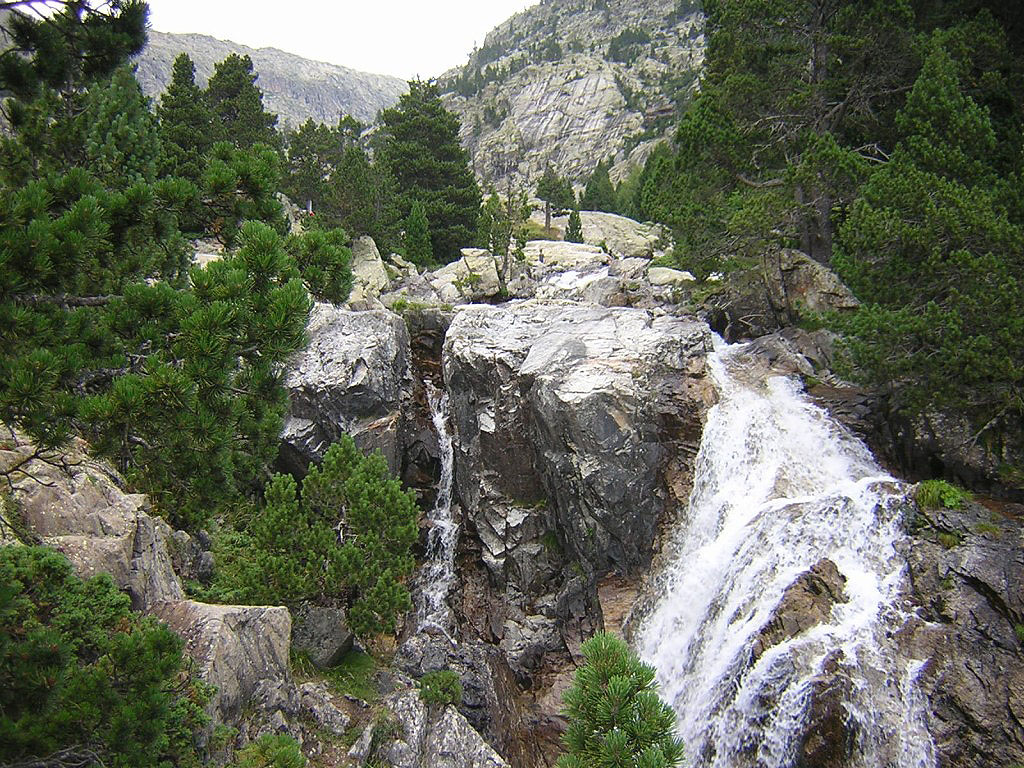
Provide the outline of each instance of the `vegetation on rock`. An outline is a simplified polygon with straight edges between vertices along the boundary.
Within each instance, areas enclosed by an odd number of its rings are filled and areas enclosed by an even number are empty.
[[[625,768],[670,768],[682,763],[683,745],[674,736],[675,712],[658,698],[654,669],[640,661],[621,639],[606,633],[599,633],[582,644],[584,663],[577,671],[573,683],[563,696],[564,710],[570,723],[562,738],[567,753],[558,759],[558,768],[588,768],[592,766],[621,766]]]

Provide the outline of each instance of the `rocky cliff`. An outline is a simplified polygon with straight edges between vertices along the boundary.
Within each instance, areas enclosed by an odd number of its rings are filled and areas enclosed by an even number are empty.
[[[447,73],[440,79],[447,92],[447,104],[462,120],[462,140],[471,153],[475,172],[482,180],[498,183],[511,174],[533,183],[548,163],[574,181],[582,181],[598,162],[611,154],[617,158],[612,180],[623,177],[633,165],[641,164],[656,143],[674,125],[678,107],[691,95],[703,59],[704,41],[699,3],[681,0],[545,0],[494,29],[464,67]]]
[[[342,115],[350,115],[365,123],[372,122],[379,111],[394,104],[407,87],[405,81],[389,76],[366,73],[327,63],[314,61],[272,48],[256,49],[198,34],[171,34],[150,30],[148,45],[137,61],[137,77],[147,95],[157,99],[170,82],[173,60],[182,52],[188,53],[196,65],[198,83],[204,87],[216,64],[232,53],[249,55],[259,76],[257,83],[264,93],[266,108],[279,115],[280,123],[296,127],[309,118],[333,126]]]

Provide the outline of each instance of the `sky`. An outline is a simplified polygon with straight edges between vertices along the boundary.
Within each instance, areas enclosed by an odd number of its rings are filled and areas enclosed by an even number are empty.
[[[274,47],[297,55],[368,72],[392,75],[404,79],[436,77],[449,68],[463,64],[475,45],[481,45],[487,32],[518,11],[535,4],[538,0],[293,0],[289,2],[254,0],[149,0],[151,26],[161,32],[200,33],[252,47]]]

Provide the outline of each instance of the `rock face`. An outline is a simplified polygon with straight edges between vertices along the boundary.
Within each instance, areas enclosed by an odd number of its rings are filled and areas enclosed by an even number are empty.
[[[368,236],[361,236],[352,243],[352,263],[353,287],[346,305],[351,310],[383,309],[383,305],[379,301],[379,297],[390,285],[391,280],[374,240]]]
[[[168,545],[172,530],[163,520],[151,516],[147,496],[124,493],[124,483],[108,466],[88,458],[83,441],[74,440],[69,448],[58,455],[31,460],[13,475],[12,499],[22,522],[33,538],[62,552],[71,562],[80,576],[87,578],[102,572],[109,573],[117,585],[128,592],[135,610],[148,610],[164,602],[182,600],[184,594],[173,568]],[[0,472],[15,466],[33,453],[33,446],[15,433],[0,451]]]
[[[201,677],[218,688],[209,706],[217,715],[217,722],[237,726],[245,721],[246,709],[257,711],[270,722],[281,722],[298,708],[297,692],[291,677],[289,657],[291,622],[288,610],[282,607],[214,605],[185,600],[157,605],[152,612],[185,639],[186,650],[198,663]]]
[[[508,768],[508,764],[487,744],[453,706],[432,707],[423,702],[414,688],[403,688],[387,696],[382,703],[391,716],[386,723],[371,724],[350,751],[348,756],[361,766],[368,765],[370,760],[396,768],[421,768],[426,765],[435,768]]]
[[[340,115],[350,115],[365,123],[373,122],[379,110],[392,106],[407,89],[407,84],[398,78],[360,72],[339,66],[310,60],[272,48],[255,49],[199,34],[171,34],[150,30],[147,47],[136,61],[138,79],[146,95],[157,99],[170,83],[173,61],[179,53],[187,53],[196,65],[197,84],[204,87],[216,64],[232,53],[251,56],[258,77],[257,84],[264,93],[266,108],[279,116],[281,124],[297,127],[310,118],[327,125],[335,125]]]
[[[970,502],[963,510],[913,510],[909,524],[915,533],[906,544],[911,594],[920,607],[920,621],[907,630],[906,644],[914,657],[928,659],[922,671],[920,685],[929,701],[930,719],[929,728],[936,745],[939,768],[973,768],[1024,763],[1024,575],[1021,520],[1024,513],[1022,505],[991,503],[989,507]]]
[[[766,255],[760,267],[729,274],[720,284],[720,288],[706,300],[704,314],[710,326],[730,342],[754,338],[777,331],[796,322],[804,309],[815,312],[851,310],[860,303],[832,271],[797,250],[784,249],[776,253]]]
[[[289,399],[289,410],[282,432],[281,462],[286,469],[303,475],[310,461],[319,460],[331,443],[345,434],[352,435],[361,450],[381,450],[394,473],[401,469],[401,436],[402,404],[410,383],[409,335],[401,318],[387,311],[352,312],[325,304],[316,304],[308,328],[310,343],[291,363],[285,377],[285,385]]]
[[[652,146],[675,123],[675,107],[688,98],[703,60],[704,40],[699,6],[667,0],[610,0],[600,4],[585,0],[563,0],[541,3],[515,16],[493,30],[463,68],[445,73],[439,81],[447,93],[447,106],[461,118],[463,143],[470,150],[476,175],[500,188],[508,174],[533,184],[549,163],[560,174],[582,183],[600,159],[617,152],[613,181],[619,181],[630,168],[642,164]]]
[[[192,548],[191,538],[180,532],[174,533],[164,521],[150,515],[147,497],[123,492],[124,481],[103,462],[88,458],[83,442],[76,440],[63,451],[30,461],[12,474],[12,498],[26,538],[61,550],[84,579],[105,571],[131,596],[133,607],[158,617],[186,639],[186,649],[204,680],[217,686],[217,692],[207,708],[216,723],[256,729],[277,728],[299,712],[300,702],[289,669],[291,618],[284,607],[210,605],[185,599],[184,591],[171,563]],[[14,466],[34,451],[29,443],[15,434],[0,448],[0,472]]]
[[[445,378],[451,397],[452,424],[457,436],[456,465],[457,491],[496,597],[466,608],[482,636],[498,641],[516,674],[529,674],[549,652],[571,652],[599,613],[593,577],[607,572],[634,573],[650,561],[656,531],[666,505],[686,502],[704,410],[713,399],[703,363],[711,341],[706,326],[640,310],[530,301],[501,307],[471,306],[456,314],[445,341]]]

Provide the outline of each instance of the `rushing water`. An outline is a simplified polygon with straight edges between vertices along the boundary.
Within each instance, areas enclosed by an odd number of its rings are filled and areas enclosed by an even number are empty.
[[[427,390],[432,420],[437,436],[441,461],[441,473],[435,505],[428,516],[431,526],[428,537],[427,560],[419,574],[420,596],[418,632],[430,629],[438,630],[450,637],[453,629],[453,618],[447,599],[455,577],[454,562],[459,527],[453,518],[452,499],[454,457],[453,441],[447,425],[448,409],[448,396],[446,392],[439,392],[427,381]]]
[[[635,640],[640,655],[656,667],[662,696],[675,708],[690,764],[710,768],[787,768],[795,763],[816,679],[828,662],[850,680],[842,703],[855,728],[857,761],[865,768],[929,768],[935,764],[933,745],[924,726],[925,708],[915,684],[921,663],[900,658],[890,637],[907,617],[899,606],[904,567],[893,546],[902,534],[893,510],[894,486],[864,446],[803,396],[796,381],[750,369],[742,347],[721,347],[709,361],[721,400],[709,413],[698,461],[687,517],[673,537],[658,588],[659,600],[639,622]],[[822,558],[831,559],[846,578],[847,602],[835,604],[827,621],[765,650],[753,664],[752,646],[790,584]]]

